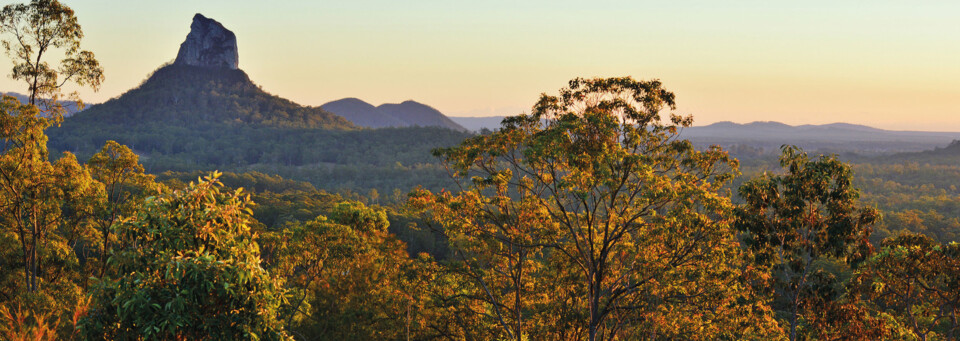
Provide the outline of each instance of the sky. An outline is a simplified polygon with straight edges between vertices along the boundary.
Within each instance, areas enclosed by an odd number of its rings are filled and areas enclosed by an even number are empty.
[[[678,113],[693,115],[697,126],[718,122],[778,121],[793,125],[845,122],[897,130],[960,131],[960,1],[498,1],[375,1],[371,0],[327,1],[169,0],[165,1],[65,0],[74,9],[84,32],[82,48],[92,51],[105,69],[106,80],[99,92],[80,90],[81,97],[94,104],[118,96],[141,83],[155,68],[174,59],[196,12],[217,20],[238,35],[239,67],[266,91],[305,105],[318,105],[345,97],[357,97],[375,105],[412,99],[434,107],[451,116],[512,115],[528,111],[541,93],[556,94],[571,78],[629,76],[639,79],[658,79],[677,97]],[[26,86],[9,79],[9,60],[0,61],[0,90],[25,92]]]

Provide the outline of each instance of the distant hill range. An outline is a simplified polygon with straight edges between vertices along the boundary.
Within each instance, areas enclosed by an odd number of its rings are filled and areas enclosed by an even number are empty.
[[[80,111],[76,102],[74,101],[59,101],[66,111],[64,114],[64,117],[68,117]],[[27,95],[15,92],[4,92],[3,95],[11,96],[16,98],[22,103],[29,103],[29,96]],[[89,108],[90,103],[85,103]]]
[[[396,127],[409,127],[414,126],[429,127],[433,126],[462,131],[467,131],[468,129],[447,117],[439,111],[427,105],[410,100],[397,104],[382,104],[378,106],[374,106],[362,100],[355,98],[346,98],[322,104],[320,108],[345,118],[354,124],[363,127],[373,128]]]
[[[838,123],[819,125],[805,125],[793,126],[777,122],[766,121],[741,124],[730,122],[718,122],[710,125],[683,129],[680,136],[700,145],[717,144],[723,146],[748,146],[777,151],[782,144],[793,144],[808,150],[817,150],[829,152],[885,153],[921,151],[941,147],[960,137],[960,132],[930,132],[885,130],[862,125]]]
[[[696,126],[683,129],[680,136],[691,141],[700,146],[716,144],[726,147],[736,146],[757,148],[776,153],[783,144],[797,145],[809,150],[820,150],[834,152],[884,153],[910,152],[928,150],[945,146],[955,139],[960,139],[960,133],[950,132],[930,132],[885,130],[862,125],[843,123],[793,126],[777,122],[761,121],[743,124],[724,121],[704,126]],[[491,116],[489,117],[449,117],[454,121],[472,131],[478,131],[484,128],[492,130],[498,129],[504,116]]]

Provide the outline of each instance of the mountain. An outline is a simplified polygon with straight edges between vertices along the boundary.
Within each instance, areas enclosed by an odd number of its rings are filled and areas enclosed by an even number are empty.
[[[422,127],[441,127],[461,131],[468,131],[464,127],[458,124],[437,110],[427,105],[410,100],[397,104],[383,104],[376,107],[357,98],[345,98],[321,105],[320,108],[341,116],[359,126],[372,128],[421,126]]]
[[[885,130],[862,125],[843,123],[792,126],[778,122],[765,121],[742,124],[730,122],[718,122],[707,126],[689,127],[682,130],[680,136],[701,146],[716,144],[727,147],[732,145],[747,146],[773,151],[777,151],[783,144],[794,144],[809,150],[821,150],[833,152],[884,153],[899,152],[910,152],[926,150],[945,145],[951,141],[960,137],[960,133],[944,132],[926,132]]]
[[[368,103],[356,98],[345,98],[339,100],[330,102],[322,105],[321,108],[345,118],[354,124],[363,127],[375,128],[390,127],[398,127],[409,126],[410,124],[385,112],[381,111],[376,107]]]
[[[63,107],[67,110],[63,117],[68,117],[80,111],[75,101],[59,101]],[[29,103],[29,96],[27,95],[15,92],[7,92],[1,94],[17,98],[21,103]]]
[[[810,150],[821,150],[830,152],[888,153],[915,152],[941,147],[960,137],[960,133],[942,132],[897,131],[880,129],[863,125],[844,123],[793,126],[773,121],[761,121],[743,124],[726,121],[722,121],[705,126],[698,126],[682,129],[680,136],[702,147],[718,144],[724,147],[738,146],[756,148],[772,153],[777,153],[783,144],[794,144]],[[498,129],[504,116],[490,117],[449,117],[454,121],[472,131],[478,131],[483,128],[493,130]]]
[[[317,107],[307,107],[265,92],[238,66],[236,37],[218,22],[198,14],[194,16],[191,31],[180,48],[175,62],[157,69],[140,85],[115,98],[65,119],[61,126],[48,128],[50,156],[65,151],[73,152],[80,159],[88,158],[110,140],[127,146],[140,156],[140,161],[148,172],[156,174],[168,171],[188,172],[218,170],[236,172],[257,171],[309,182],[320,188],[334,191],[347,190],[362,194],[374,189],[381,193],[407,192],[418,185],[435,190],[453,185],[445,170],[431,153],[434,148],[456,145],[471,135],[463,131],[437,127],[420,127],[361,129],[344,118]],[[416,124],[436,123],[443,115],[428,106],[404,104],[398,107],[374,108],[373,112],[412,118]],[[340,102],[345,107],[363,107],[361,100]]]
[[[160,68],[138,87],[104,103],[89,107],[64,124],[108,123],[113,124],[154,124],[160,122],[171,124],[219,123],[232,124],[247,124],[280,127],[331,129],[355,129],[354,125],[345,119],[316,107],[307,107],[265,92],[252,82],[246,73],[238,69],[207,67],[182,64],[171,64]]]
[[[198,14],[193,19],[190,32],[180,48],[175,63],[160,67],[139,86],[102,104],[92,106],[74,117],[67,125],[104,123],[117,124],[155,124],[159,122],[188,125],[199,123],[250,124],[266,126],[329,129],[355,129],[354,125],[343,118],[316,107],[307,107],[265,92],[250,79],[246,73],[238,68],[236,36],[218,22]]]
[[[437,110],[427,105],[410,100],[397,104],[383,104],[377,107],[378,110],[407,123],[411,126],[433,126],[444,127],[456,130],[465,131],[466,129],[454,122]]]

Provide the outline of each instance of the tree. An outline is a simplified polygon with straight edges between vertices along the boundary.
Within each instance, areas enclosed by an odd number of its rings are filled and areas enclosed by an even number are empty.
[[[929,237],[918,234],[904,234],[881,241],[881,250],[862,265],[858,270],[852,282],[853,294],[868,300],[871,307],[882,313],[891,314],[900,325],[904,326],[911,338],[922,340],[957,340],[960,336],[960,244],[955,242],[950,244],[939,244]]]
[[[525,202],[526,206],[512,203],[507,199],[509,187],[504,184],[496,189],[496,198],[479,195],[478,191],[465,191],[456,196],[446,191],[435,197],[425,192],[419,192],[411,203],[418,207],[431,209],[427,221],[435,221],[443,226],[442,231],[453,252],[441,276],[452,285],[477,294],[453,299],[453,301],[472,300],[479,304],[464,302],[460,306],[461,312],[477,316],[493,327],[484,338],[505,338],[519,340],[529,336],[527,331],[533,322],[530,313],[535,300],[535,281],[537,272],[541,270],[544,246],[538,241],[548,237],[542,235],[546,230],[541,223],[549,220],[545,211],[538,212],[531,201]],[[461,317],[468,320],[473,318]]]
[[[412,269],[412,261],[405,251],[405,245],[387,232],[388,222],[384,211],[368,207],[358,202],[340,202],[325,216],[320,216],[308,222],[290,224],[281,231],[269,237],[269,244],[277,247],[278,256],[272,269],[287,279],[290,304],[284,315],[288,329],[307,339],[365,340],[376,339],[400,339],[423,334],[421,319],[417,318],[421,310],[416,285],[419,274]]]
[[[95,181],[84,167],[80,165],[72,154],[66,153],[53,164],[48,160],[45,135],[42,130],[50,125],[48,118],[40,117],[35,106],[21,103],[12,97],[4,96],[0,106],[0,140],[3,144],[0,156],[0,224],[3,228],[2,234],[14,235],[18,246],[7,250],[16,250],[21,256],[21,262],[15,266],[3,268],[14,269],[22,267],[25,292],[37,292],[44,280],[75,280],[65,268],[76,265],[77,260],[71,249],[73,242],[68,236],[86,235],[84,231],[76,231],[85,227],[83,212],[89,212],[103,190],[102,185]]]
[[[761,302],[754,306],[740,282],[742,260],[731,227],[733,207],[722,188],[736,173],[737,162],[716,146],[699,152],[689,141],[677,138],[680,128],[689,126],[693,118],[674,115],[662,121],[660,111],[674,107],[674,94],[662,88],[659,81],[637,81],[630,78],[574,79],[558,96],[542,95],[531,114],[507,118],[499,131],[469,139],[459,146],[435,152],[460,184],[460,192],[435,195],[424,190],[414,194],[410,203],[437,216],[455,251],[448,268],[455,269],[474,283],[474,291],[465,295],[482,301],[509,337],[518,340],[529,337],[523,320],[532,318],[539,322],[580,327],[588,340],[649,337],[680,338],[757,337],[775,329]],[[562,315],[576,322],[558,321],[543,311],[559,311],[560,306],[572,311]],[[750,328],[741,327],[744,315],[750,315]],[[566,297],[558,295],[558,287],[566,289]]]
[[[70,81],[82,86],[88,85],[97,91],[104,78],[103,70],[91,51],[80,50],[80,41],[84,35],[72,9],[55,0],[33,0],[28,4],[13,4],[5,6],[0,13],[0,33],[13,36],[2,41],[3,46],[14,63],[12,79],[25,81],[28,85],[29,104],[37,105],[49,117],[61,117],[64,111],[58,101],[62,95],[61,88]],[[51,66],[44,57],[62,51],[63,58],[57,66]],[[75,92],[70,96],[82,107],[82,103]]]
[[[105,275],[108,267],[107,260],[112,251],[112,244],[115,238],[111,234],[111,227],[122,218],[132,216],[141,206],[142,200],[150,194],[150,190],[157,192],[161,189],[154,181],[152,175],[144,174],[144,167],[138,163],[139,157],[128,148],[113,141],[108,141],[99,152],[95,154],[88,160],[87,165],[94,179],[103,184],[105,188],[104,197],[101,202],[92,213],[95,217],[95,223],[99,229],[99,253],[100,263],[98,269],[92,272],[99,278]]]
[[[745,202],[736,209],[736,228],[744,233],[744,239],[757,264],[769,268],[773,275],[771,281],[780,310],[786,315],[790,328],[790,339],[795,340],[804,313],[809,309],[806,305],[811,297],[814,277],[822,279],[830,275],[821,268],[822,261],[834,258],[852,266],[866,258],[872,249],[869,239],[873,224],[880,218],[877,209],[858,206],[859,191],[852,186],[852,172],[849,166],[833,156],[822,156],[812,160],[801,150],[792,146],[784,146],[780,164],[787,170],[783,175],[765,174],[742,185],[738,192]]]
[[[118,248],[109,261],[117,267],[117,278],[107,276],[95,286],[93,307],[79,325],[84,337],[90,339],[207,339],[263,339],[272,340],[288,338],[278,317],[283,295],[281,283],[261,267],[258,246],[250,229],[251,215],[249,198],[241,190],[223,192],[216,172],[184,190],[161,196],[148,198],[144,208],[133,218],[124,220],[117,228]]]

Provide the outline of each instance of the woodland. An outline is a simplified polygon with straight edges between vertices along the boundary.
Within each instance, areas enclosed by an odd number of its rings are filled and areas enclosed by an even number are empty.
[[[214,101],[177,103],[195,112],[149,112],[128,120],[63,119],[62,86],[67,83],[98,88],[105,76],[93,53],[79,48],[83,34],[72,9],[54,0],[35,0],[2,8],[0,33],[14,66],[12,77],[28,85],[29,101],[3,96],[0,106],[0,340],[196,340],[200,339],[329,340],[957,340],[960,336],[960,208],[958,144],[927,152],[877,156],[818,154],[785,144],[774,157],[745,148],[697,147],[681,135],[694,117],[675,113],[676,96],[659,81],[628,78],[575,78],[556,94],[541,94],[530,113],[507,117],[498,130],[472,134],[430,127],[362,129],[318,109],[297,107],[248,87],[241,72],[186,72],[166,65],[152,75],[198,92],[185,77],[228,78],[212,87],[235,86],[291,110],[285,117],[264,117],[227,89]],[[135,89],[145,101],[171,96],[149,96],[154,81]],[[45,53],[63,59],[55,65],[39,62]],[[235,136],[257,136],[256,145]]]

